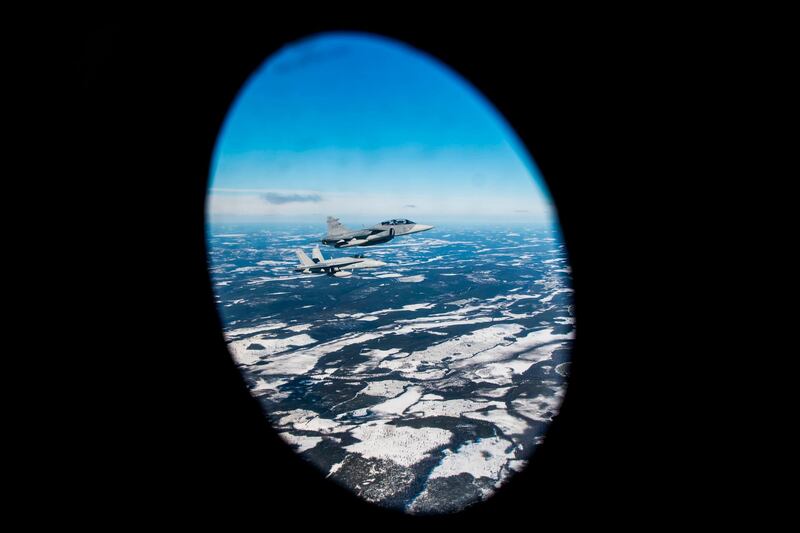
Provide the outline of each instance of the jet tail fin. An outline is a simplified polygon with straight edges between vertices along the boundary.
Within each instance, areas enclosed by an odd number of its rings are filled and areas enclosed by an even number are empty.
[[[296,248],[295,252],[298,258],[303,266],[312,266],[315,264],[300,248]]]
[[[331,235],[342,234],[350,232],[350,230],[340,223],[338,218],[327,216],[327,224],[328,234]]]
[[[325,260],[324,256],[322,255],[320,250],[319,245],[316,245],[312,251],[312,257],[315,263],[320,262],[324,262]]]

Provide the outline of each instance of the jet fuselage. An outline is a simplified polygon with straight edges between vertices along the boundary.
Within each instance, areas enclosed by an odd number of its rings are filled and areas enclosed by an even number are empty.
[[[332,245],[338,248],[357,246],[369,246],[388,242],[397,236],[413,234],[432,229],[433,226],[417,224],[407,219],[395,219],[383,222],[374,226],[355,231],[349,230],[339,223],[338,219],[328,217],[328,232],[321,240],[322,244]]]
[[[351,270],[362,268],[377,268],[387,265],[384,262],[366,258],[362,256],[346,257],[331,259],[325,259],[322,255],[317,244],[312,253],[313,259],[308,257],[300,248],[296,249],[295,252],[301,264],[296,266],[294,270],[305,274],[320,273],[324,273],[338,277],[346,277],[352,274]]]

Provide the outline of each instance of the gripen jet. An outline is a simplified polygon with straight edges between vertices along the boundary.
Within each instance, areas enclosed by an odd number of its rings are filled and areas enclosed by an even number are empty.
[[[324,245],[332,245],[338,248],[357,246],[368,246],[387,242],[398,236],[411,234],[429,230],[434,226],[417,224],[407,219],[394,219],[382,222],[374,226],[354,231],[347,228],[341,224],[337,218],[328,217],[327,222],[328,231],[321,241]]]
[[[384,262],[365,258],[361,255],[326,260],[321,253],[318,245],[316,245],[312,252],[312,258],[309,258],[299,247],[294,251],[299,259],[301,264],[295,267],[295,271],[301,272],[306,274],[319,273],[325,273],[332,276],[339,277],[348,277],[352,275],[352,270],[360,268],[375,268],[387,265]]]

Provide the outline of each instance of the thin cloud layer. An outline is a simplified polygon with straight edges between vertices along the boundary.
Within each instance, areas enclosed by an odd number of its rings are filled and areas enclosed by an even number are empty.
[[[262,195],[262,199],[268,203],[278,205],[290,203],[294,203],[311,202],[315,203],[323,201],[321,195],[317,194],[286,194],[271,192]]]

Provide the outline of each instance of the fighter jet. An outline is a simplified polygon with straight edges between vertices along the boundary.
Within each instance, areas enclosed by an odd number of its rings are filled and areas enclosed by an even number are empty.
[[[407,219],[396,219],[388,220],[374,226],[354,231],[347,228],[341,224],[338,218],[328,217],[327,222],[328,231],[321,241],[324,245],[332,245],[338,248],[357,246],[368,246],[387,242],[397,236],[410,234],[430,230],[434,226],[418,224]]]
[[[387,265],[384,262],[365,258],[361,255],[331,259],[326,260],[321,253],[318,245],[316,245],[312,252],[312,258],[309,258],[299,247],[294,251],[299,259],[301,264],[295,267],[295,271],[301,272],[306,274],[317,273],[325,273],[332,276],[339,277],[348,277],[352,275],[352,270],[360,268],[374,268]]]

